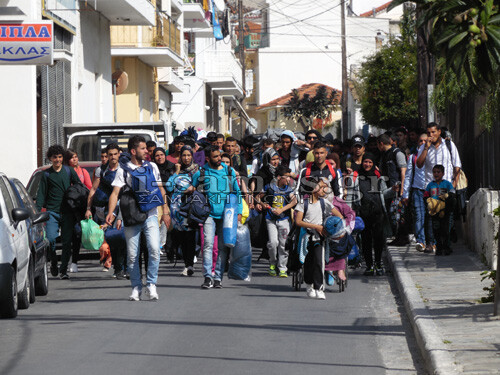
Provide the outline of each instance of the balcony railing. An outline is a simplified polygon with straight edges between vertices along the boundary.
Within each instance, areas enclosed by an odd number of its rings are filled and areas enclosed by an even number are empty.
[[[167,47],[179,55],[181,54],[181,30],[179,25],[167,15],[163,13],[158,13],[156,19],[156,27],[140,26],[111,26],[111,45],[114,47],[144,48],[159,47]]]
[[[205,51],[203,56],[204,64],[204,70],[206,78],[209,79],[224,80],[232,77],[239,87],[242,87],[242,67],[232,51]]]

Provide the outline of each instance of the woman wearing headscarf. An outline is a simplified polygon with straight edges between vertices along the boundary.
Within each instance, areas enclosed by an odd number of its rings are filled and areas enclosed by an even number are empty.
[[[165,186],[168,181],[170,177],[175,171],[175,164],[167,159],[167,154],[164,148],[158,147],[153,150],[152,156],[152,160],[158,167],[163,185]],[[161,223],[160,230],[160,239],[162,247],[162,255],[164,254],[163,249],[171,248],[171,239],[167,235],[168,229],[163,222]],[[171,196],[166,189],[169,198]],[[161,217],[161,215],[158,216]]]
[[[387,187],[386,183],[375,166],[374,162],[375,156],[368,152],[363,155],[361,169],[357,172],[353,172],[353,180],[355,193],[354,205],[357,215],[361,217],[365,224],[365,228],[361,234],[362,240],[362,249],[366,265],[364,276],[383,275],[382,260],[382,253],[387,236],[388,226],[387,214],[385,204],[385,200],[394,195],[394,190]],[[375,256],[373,260],[373,250]]]
[[[158,147],[153,150],[152,157],[154,162],[158,167],[162,181],[165,184],[168,180],[175,170],[175,164],[170,161],[165,157],[167,157],[165,149],[161,147]]]
[[[181,274],[183,276],[192,276],[194,273],[194,261],[196,246],[196,230],[187,225],[187,219],[179,214],[179,209],[181,205],[183,195],[188,194],[192,194],[195,189],[192,184],[193,175],[198,171],[199,167],[193,160],[194,149],[190,146],[184,145],[180,151],[180,162],[175,165],[176,169],[174,174],[170,176],[167,185],[167,191],[172,192],[171,209],[172,223],[174,228],[171,233],[172,239],[172,248],[175,252],[180,245],[183,256],[185,267]]]

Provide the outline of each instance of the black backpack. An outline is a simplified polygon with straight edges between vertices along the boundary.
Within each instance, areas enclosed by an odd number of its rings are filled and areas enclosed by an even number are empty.
[[[198,228],[200,224],[204,224],[206,220],[210,214],[210,206],[206,195],[199,192],[196,190],[191,194],[187,195],[185,201],[181,205],[179,211],[180,215],[187,218],[187,222],[190,227],[194,229]]]

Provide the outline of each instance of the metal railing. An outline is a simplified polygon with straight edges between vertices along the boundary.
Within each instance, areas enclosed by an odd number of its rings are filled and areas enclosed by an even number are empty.
[[[146,26],[135,26],[115,25],[111,26],[111,45],[114,47],[167,47],[179,55],[181,54],[181,30],[179,25],[170,17],[164,13],[157,13],[156,20],[156,26],[152,27]]]
[[[232,77],[241,88],[242,86],[242,66],[232,51],[221,51],[210,50],[203,52],[204,70],[206,78],[223,78]]]

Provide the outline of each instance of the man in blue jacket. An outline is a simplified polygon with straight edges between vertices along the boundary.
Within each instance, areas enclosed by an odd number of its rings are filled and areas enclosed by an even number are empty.
[[[206,195],[210,205],[210,214],[203,226],[204,237],[203,258],[203,272],[205,279],[201,287],[204,289],[214,288],[223,288],[221,283],[227,258],[230,249],[224,245],[223,234],[223,216],[225,204],[230,193],[236,194],[238,199],[238,222],[241,222],[242,207],[241,194],[236,175],[233,169],[221,163],[221,154],[217,146],[210,146],[205,151],[207,163],[202,169],[193,175],[193,185],[196,189],[202,183],[202,190]],[[215,234],[218,238],[218,255],[216,264],[214,277],[212,277],[212,269],[213,249]]]

